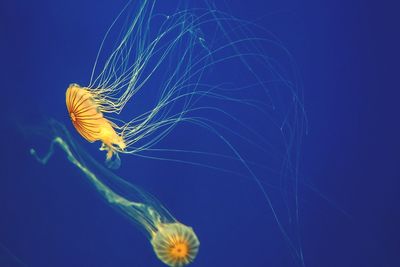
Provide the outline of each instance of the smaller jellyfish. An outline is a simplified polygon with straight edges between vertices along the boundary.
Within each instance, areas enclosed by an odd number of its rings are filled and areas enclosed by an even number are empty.
[[[147,235],[157,257],[165,264],[172,267],[183,267],[193,262],[198,254],[200,243],[192,227],[187,226],[179,222],[152,196],[135,186],[120,178],[99,164],[84,151],[75,144],[64,126],[56,121],[51,121],[51,129],[53,133],[52,140],[49,150],[44,157],[39,157],[34,149],[30,150],[31,155],[35,157],[41,164],[46,164],[53,154],[55,145],[59,146],[66,155],[68,160],[79,169],[108,203],[119,210],[144,231]],[[79,95],[85,95],[85,91]],[[132,198],[138,198],[133,201]]]
[[[151,241],[151,243],[157,256],[161,261],[170,266],[184,266],[188,264],[194,260],[198,252],[199,242],[193,232],[192,228],[186,226],[179,223],[173,223],[171,224],[166,224],[159,228],[158,232],[154,236]]]

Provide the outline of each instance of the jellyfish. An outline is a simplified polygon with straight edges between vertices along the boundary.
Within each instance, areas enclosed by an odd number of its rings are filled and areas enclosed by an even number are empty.
[[[181,223],[174,218],[155,198],[144,191],[113,174],[97,163],[75,143],[64,126],[55,120],[51,120],[50,126],[52,127],[50,131],[53,134],[48,153],[42,157],[38,156],[35,149],[30,150],[31,155],[35,157],[40,163],[46,164],[53,154],[55,145],[60,147],[70,162],[79,169],[106,201],[111,205],[121,211],[132,221],[145,230],[156,255],[165,264],[172,267],[180,267],[185,266],[194,261],[198,253],[200,243],[195,233],[192,228]],[[117,193],[118,188],[123,188],[125,193]],[[139,198],[137,201],[130,200],[127,196]],[[86,161],[94,166],[95,171],[90,168]]]
[[[118,168],[120,163],[118,155],[115,151],[125,149],[126,146],[122,137],[116,132],[114,123],[104,117],[102,111],[102,107],[100,102],[94,93],[87,89],[83,88],[76,84],[71,84],[68,88],[66,94],[66,103],[69,115],[73,124],[76,129],[87,141],[92,142],[100,140],[102,141],[102,146],[100,150],[107,150],[106,161],[108,166],[114,168]]]
[[[191,165],[197,168],[205,168],[253,182],[294,257],[304,267],[300,234],[292,229],[300,229],[299,202],[299,191],[301,187],[299,169],[303,136],[307,129],[307,121],[303,100],[302,82],[293,56],[273,33],[253,22],[242,19],[220,10],[209,0],[193,8],[189,4],[166,11],[158,10],[157,1],[144,0],[140,1],[129,1],[107,31],[98,51],[90,77],[85,82],[77,81],[68,86],[66,93],[66,105],[72,124],[80,135],[89,142],[101,142],[100,149],[106,152],[106,165],[110,168],[120,168],[122,155],[129,155],[150,159]]]

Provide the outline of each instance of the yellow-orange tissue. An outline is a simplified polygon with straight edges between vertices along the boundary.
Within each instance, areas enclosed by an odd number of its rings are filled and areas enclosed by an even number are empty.
[[[151,241],[155,252],[158,258],[163,262],[169,266],[174,267],[181,267],[186,265],[192,262],[196,258],[199,248],[200,243],[192,228],[177,222],[173,223],[168,223],[162,224],[158,226],[158,232],[155,233]]]
[[[82,136],[89,142],[101,141],[103,144],[101,150],[107,150],[107,160],[110,160],[115,153],[126,148],[123,138],[119,135],[114,128],[116,126],[110,121],[104,117],[101,111],[101,104],[94,94],[89,90],[76,84],[71,84],[66,91],[66,103],[69,115],[74,126],[81,136]]]

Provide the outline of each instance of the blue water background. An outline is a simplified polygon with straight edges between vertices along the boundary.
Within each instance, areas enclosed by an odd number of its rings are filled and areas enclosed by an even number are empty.
[[[304,83],[305,105],[309,128],[304,140],[301,158],[301,176],[312,184],[313,190],[304,189],[300,206],[300,232],[305,266],[400,266],[399,159],[399,110],[398,75],[399,21],[394,7],[372,1],[226,1],[222,8],[228,7],[233,15],[250,20],[259,19],[259,23],[276,34],[295,57]],[[36,123],[53,116],[71,129],[64,102],[65,88],[72,82],[84,83],[88,80],[93,62],[104,33],[122,7],[123,1],[75,1],[2,1],[0,5],[1,96],[2,102],[0,194],[0,264],[7,266],[20,266],[16,257],[27,266],[163,266],[155,257],[147,239],[122,216],[109,207],[60,153],[44,167],[35,162],[27,152],[32,145],[44,151],[48,145],[47,141],[24,138],[14,122]],[[200,254],[192,266],[253,266],[298,266],[256,188],[246,187],[241,180],[217,175],[211,178],[208,170],[132,158],[120,174],[158,197],[178,219],[194,227],[201,241]],[[170,8],[174,1],[160,1],[161,8]],[[81,142],[92,153],[98,147]],[[202,138],[193,131],[190,138]]]

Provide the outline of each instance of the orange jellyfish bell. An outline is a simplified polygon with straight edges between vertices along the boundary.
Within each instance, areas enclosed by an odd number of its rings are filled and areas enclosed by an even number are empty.
[[[89,88],[80,87],[78,84],[71,84],[66,91],[66,104],[70,118],[74,126],[81,136],[90,142],[101,141],[104,145],[99,149],[107,151],[106,161],[110,161],[114,155],[118,157],[116,153],[125,149],[126,145],[122,137],[118,134],[114,128],[116,125],[104,117],[101,111],[101,105]]]
[[[200,243],[192,228],[177,222],[173,223],[163,224],[159,226],[158,230],[153,237],[151,241],[152,245],[157,256],[160,260],[169,266],[174,267],[181,267],[187,265],[193,261],[196,257],[198,253]]]

